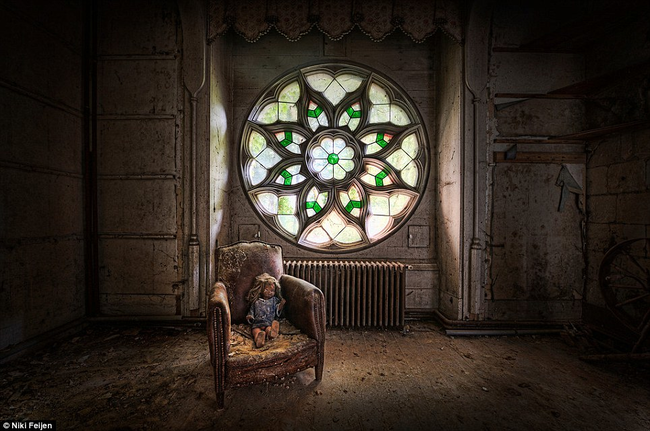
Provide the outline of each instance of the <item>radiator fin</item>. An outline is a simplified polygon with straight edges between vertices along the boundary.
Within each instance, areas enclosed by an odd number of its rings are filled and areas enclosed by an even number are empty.
[[[285,273],[311,282],[322,290],[326,301],[326,324],[331,327],[379,327],[383,328],[394,327],[402,328],[404,326],[405,278],[406,265],[398,262],[336,261],[291,261],[285,261]]]

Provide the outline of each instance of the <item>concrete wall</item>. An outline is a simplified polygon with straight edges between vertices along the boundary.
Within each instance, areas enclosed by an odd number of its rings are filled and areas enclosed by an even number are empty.
[[[83,27],[82,1],[60,3],[7,1],[0,4],[0,56],[2,63],[0,73],[0,220],[0,349],[40,335],[84,316],[85,310],[84,286],[83,193],[82,31]]]
[[[176,315],[181,313],[183,286],[183,232],[184,164],[183,90],[180,79],[182,34],[178,9],[175,1],[99,1],[98,6],[98,144],[98,188],[100,312],[105,315]]]
[[[414,309],[431,310],[437,307],[437,276],[435,240],[436,169],[435,164],[436,140],[435,101],[434,58],[435,47],[433,38],[421,44],[417,44],[400,32],[393,33],[380,43],[373,42],[360,32],[354,31],[339,41],[332,41],[316,29],[295,42],[290,42],[273,31],[254,43],[247,42],[239,36],[232,34],[225,36],[232,49],[233,116],[230,125],[233,141],[230,173],[229,177],[232,182],[230,197],[230,240],[235,241],[241,239],[251,239],[259,231],[262,240],[282,245],[286,258],[327,259],[337,258],[392,259],[418,264],[417,270],[407,274],[407,305]],[[375,246],[362,251],[336,256],[311,252],[295,246],[274,234],[255,214],[241,188],[239,177],[238,147],[242,126],[254,102],[264,88],[287,71],[315,61],[351,61],[379,71],[395,81],[413,100],[423,118],[431,145],[430,152],[432,158],[427,189],[417,209],[407,223],[386,240]],[[409,230],[412,226],[421,230],[428,245],[409,247]]]

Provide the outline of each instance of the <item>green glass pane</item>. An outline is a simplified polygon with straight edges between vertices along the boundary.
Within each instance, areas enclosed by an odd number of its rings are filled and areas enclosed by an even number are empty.
[[[362,204],[362,201],[350,200],[345,207],[346,211],[349,213],[350,213],[356,208],[361,208]]]
[[[308,117],[315,118],[319,117],[323,110],[320,106],[316,106],[316,108],[308,110]]]
[[[361,111],[356,111],[353,107],[349,107],[346,111],[347,114],[352,118],[360,118],[361,116]]]
[[[388,145],[388,141],[387,141],[383,138],[385,137],[384,133],[379,133],[378,135],[377,133],[377,138],[376,142],[383,148],[384,148]]]
[[[333,154],[329,154],[327,159],[329,163],[333,165],[338,163],[339,159],[339,157],[337,154],[331,153]]]

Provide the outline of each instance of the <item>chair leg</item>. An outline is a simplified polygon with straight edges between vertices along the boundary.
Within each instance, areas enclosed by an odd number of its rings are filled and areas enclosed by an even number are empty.
[[[323,361],[318,361],[318,362],[315,367],[315,378],[317,381],[321,381],[322,379],[323,370],[324,366]]]
[[[225,395],[224,391],[220,391],[222,392],[217,392],[216,396],[217,402],[217,406],[219,410],[220,410],[224,409],[225,405]]]

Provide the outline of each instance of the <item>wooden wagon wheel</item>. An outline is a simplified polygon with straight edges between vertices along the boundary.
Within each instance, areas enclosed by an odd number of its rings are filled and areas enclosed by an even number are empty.
[[[599,269],[599,284],[608,308],[622,323],[638,336],[638,340],[632,349],[632,353],[636,352],[642,345],[650,331],[650,238],[638,238],[621,242],[610,249],[605,255]]]

